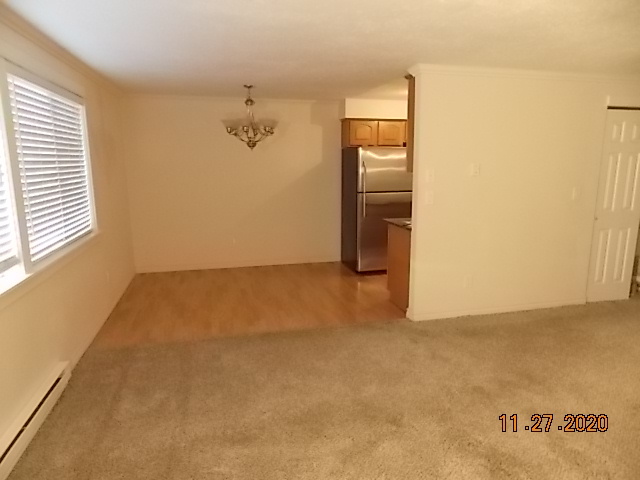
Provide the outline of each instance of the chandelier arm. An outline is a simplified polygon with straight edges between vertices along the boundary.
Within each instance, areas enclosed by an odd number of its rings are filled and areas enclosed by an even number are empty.
[[[252,149],[261,141],[275,133],[273,127],[259,124],[255,119],[253,108],[255,102],[252,98],[251,93],[252,85],[244,85],[248,92],[245,101],[247,119],[247,123],[238,127],[227,127],[227,132],[237,138],[244,143],[251,149]]]

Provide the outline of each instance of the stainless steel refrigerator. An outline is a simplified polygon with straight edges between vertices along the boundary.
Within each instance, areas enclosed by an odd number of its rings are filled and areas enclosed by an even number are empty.
[[[407,172],[406,149],[401,147],[349,147],[342,150],[342,261],[356,272],[386,270],[387,260],[387,225],[384,218],[411,218],[412,184],[412,174]]]

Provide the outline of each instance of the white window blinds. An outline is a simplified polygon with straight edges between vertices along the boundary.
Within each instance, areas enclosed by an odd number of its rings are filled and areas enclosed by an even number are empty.
[[[0,136],[0,274],[18,262],[17,253],[17,246],[9,187],[7,173],[7,163],[5,155],[6,148],[2,144],[2,136]]]
[[[34,263],[92,230],[92,211],[85,140],[84,107],[77,103],[14,75],[8,75],[8,81],[24,207],[30,259]]]

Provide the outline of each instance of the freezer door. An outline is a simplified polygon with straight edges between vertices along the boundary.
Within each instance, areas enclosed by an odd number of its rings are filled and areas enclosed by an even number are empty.
[[[387,224],[383,219],[388,218],[411,218],[411,192],[395,192],[391,193],[358,193],[357,255],[357,272],[386,270],[387,264]]]
[[[407,167],[406,148],[394,148],[368,147],[359,149],[360,160],[359,158],[358,192],[399,192],[403,191],[408,192],[412,191],[412,174],[407,171]]]

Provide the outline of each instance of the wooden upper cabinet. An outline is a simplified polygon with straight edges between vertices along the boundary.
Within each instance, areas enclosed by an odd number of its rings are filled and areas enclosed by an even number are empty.
[[[349,145],[354,146],[373,146],[377,145],[378,129],[378,121],[358,120],[351,120],[348,122],[349,126]]]
[[[405,141],[405,131],[406,129],[404,121],[378,121],[378,146],[403,146]]]
[[[406,141],[406,121],[402,120],[390,120],[358,119],[348,118],[342,120],[342,147],[357,146],[404,146]]]

